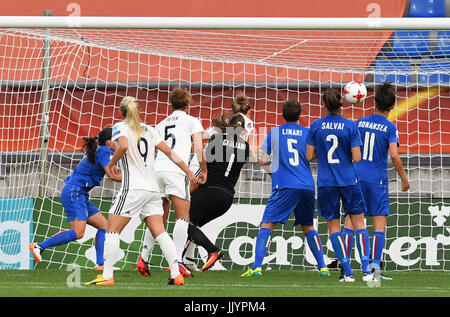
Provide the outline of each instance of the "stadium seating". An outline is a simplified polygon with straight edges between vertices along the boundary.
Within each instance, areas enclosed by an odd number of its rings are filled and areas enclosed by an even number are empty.
[[[395,83],[409,83],[411,79],[410,76],[410,62],[405,60],[377,60],[375,67],[375,82],[382,82],[387,81]],[[393,74],[389,74],[390,71]],[[401,73],[404,72],[404,74]]]
[[[395,31],[394,35],[392,51],[385,51],[382,55],[389,57],[402,57],[419,58],[425,55],[429,54],[430,31],[401,30],[403,31]]]
[[[441,30],[437,32],[437,35],[436,50],[431,52],[431,56],[434,57],[438,58],[445,57],[450,57],[450,31],[448,30]]]
[[[420,67],[420,72],[418,78],[418,83],[435,83],[450,84],[450,62],[423,61]]]
[[[445,17],[446,14],[445,9],[445,0],[410,0],[409,13],[409,17]]]

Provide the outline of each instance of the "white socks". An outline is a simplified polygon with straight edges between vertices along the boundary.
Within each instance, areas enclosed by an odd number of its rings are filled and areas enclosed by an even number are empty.
[[[184,219],[180,219],[182,218],[176,220],[173,231],[173,241],[174,241],[177,253],[177,260],[182,263],[182,259],[184,248],[186,244],[188,237],[188,230],[189,222]]]
[[[142,250],[141,255],[144,261],[148,262],[150,253],[151,253],[155,244],[155,239],[148,228],[146,228],[143,242],[143,246]]]
[[[120,238],[118,233],[112,232],[105,233],[104,252],[104,269],[102,275],[105,279],[109,279],[109,278],[113,277],[113,270],[114,266],[117,261],[118,256],[120,252]]]
[[[167,262],[171,271],[171,278],[175,278],[180,274],[178,264],[177,257],[177,253],[174,242],[170,237],[167,232],[163,232],[155,239],[157,243],[158,243]]]

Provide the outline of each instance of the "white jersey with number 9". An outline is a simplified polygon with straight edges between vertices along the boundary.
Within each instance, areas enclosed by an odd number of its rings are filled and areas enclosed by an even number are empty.
[[[138,140],[129,126],[123,122],[120,122],[114,125],[112,133],[112,141],[116,141],[119,137],[124,136],[128,139],[128,149],[120,161],[121,162],[122,182],[122,190],[137,189],[145,189],[150,191],[159,192],[160,190],[154,175],[154,165],[155,147],[162,141],[163,141],[154,128],[148,125],[140,123],[144,132],[140,139]]]

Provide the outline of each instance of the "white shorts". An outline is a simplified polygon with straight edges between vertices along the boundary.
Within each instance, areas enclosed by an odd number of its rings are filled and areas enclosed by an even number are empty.
[[[182,174],[174,172],[168,172],[163,171],[154,173],[161,191],[167,198],[171,195],[178,197],[185,200],[190,200],[190,183],[186,176]]]
[[[133,190],[129,190],[119,191],[113,202],[109,213],[132,218],[138,215],[142,222],[146,217],[156,215],[163,215],[163,210],[162,206],[161,193],[149,191],[144,189],[137,189]]]

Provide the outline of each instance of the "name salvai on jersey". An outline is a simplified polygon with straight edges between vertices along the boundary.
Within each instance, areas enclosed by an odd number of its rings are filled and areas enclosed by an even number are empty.
[[[321,129],[334,130],[344,130],[344,126],[345,127],[343,122],[322,122],[322,124]]]

